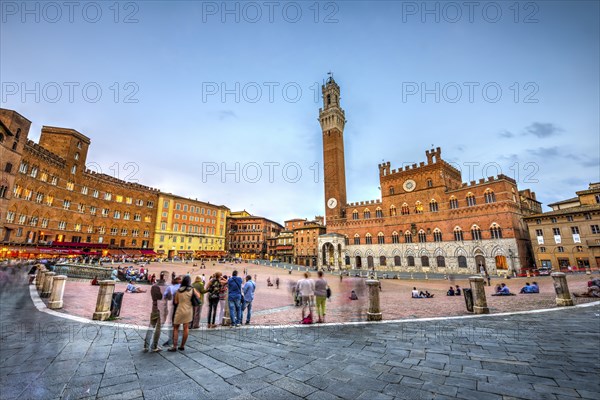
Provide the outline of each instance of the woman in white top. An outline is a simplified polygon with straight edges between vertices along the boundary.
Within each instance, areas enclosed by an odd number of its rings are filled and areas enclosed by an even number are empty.
[[[301,296],[302,308],[302,320],[304,320],[306,316],[305,310],[307,306],[309,311],[308,316],[312,317],[312,298],[314,295],[315,284],[313,280],[309,278],[309,273],[305,271],[304,275],[304,279],[299,280],[297,284],[297,290]]]

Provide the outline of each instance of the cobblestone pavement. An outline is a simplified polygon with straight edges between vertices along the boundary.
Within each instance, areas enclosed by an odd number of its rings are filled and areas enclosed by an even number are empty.
[[[419,321],[280,328],[234,328],[215,331],[194,331],[184,352],[142,353],[142,337],[146,332],[114,326],[76,323],[38,311],[32,303],[23,273],[13,275],[10,271],[0,276],[0,319],[1,327],[0,370],[0,399],[65,399],[88,398],[115,399],[204,399],[333,399],[337,398],[362,399],[548,399],[600,398],[600,357],[598,344],[600,339],[600,304],[596,303],[545,312],[432,321]]]
[[[282,269],[251,264],[207,264],[207,268],[202,270],[180,263],[151,263],[150,270],[158,274],[160,270],[174,271],[178,274],[191,273],[193,277],[204,273],[207,277],[218,270],[228,274],[236,267],[241,273],[246,267],[252,275],[257,275],[257,290],[253,306],[252,323],[263,325],[297,324],[301,318],[301,309],[294,307],[288,285],[302,278],[302,272],[294,271],[290,274]],[[382,280],[381,307],[384,319],[389,320],[424,317],[451,316],[468,315],[463,296],[447,297],[446,292],[451,284],[469,288],[468,276],[462,275],[449,280]],[[333,296],[327,303],[327,322],[347,322],[364,320],[367,307],[367,300],[364,279],[344,277],[340,283],[339,276],[326,274],[325,278],[332,288]],[[486,287],[488,298],[488,305],[492,313],[547,308],[555,307],[555,294],[551,277],[522,278],[503,280],[494,277],[492,285],[505,281],[516,294],[526,281],[537,281],[540,285],[540,293],[535,295],[520,295],[508,297],[491,297],[494,287]],[[89,281],[77,281],[69,280],[66,285],[62,312],[90,319],[95,309],[98,287],[90,286]],[[151,303],[150,293],[137,294],[125,293],[119,321],[130,324],[146,324]],[[574,274],[567,277],[571,291],[580,292],[586,288],[590,276]],[[420,290],[427,290],[436,296],[430,299],[411,299],[411,291],[414,285]],[[268,287],[266,282],[268,276],[274,282],[276,277],[280,277],[280,288]],[[352,289],[356,289],[359,294],[359,301],[350,301],[349,296]],[[125,291],[126,283],[117,283],[115,291]],[[591,301],[585,298],[576,298],[575,302],[580,303]],[[207,314],[207,308],[203,313],[203,321]]]

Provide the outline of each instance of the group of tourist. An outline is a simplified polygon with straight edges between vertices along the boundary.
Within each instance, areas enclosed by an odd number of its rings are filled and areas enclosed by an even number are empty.
[[[154,274],[150,275],[149,270],[142,266],[138,269],[134,269],[134,266],[125,267],[117,266],[117,268],[114,268],[111,273],[111,279],[117,281],[125,281],[129,283],[134,282],[143,282],[147,283],[152,284],[156,281],[156,275]]]
[[[433,298],[434,296],[434,294],[429,293],[427,290],[423,291],[418,291],[415,286],[413,289],[411,293],[411,297],[414,298]]]
[[[331,290],[323,276],[323,271],[318,271],[316,280],[311,279],[309,272],[304,272],[304,278],[299,280],[295,285],[292,285],[292,292],[296,305],[302,306],[300,323],[305,324],[311,324],[314,322],[313,307],[315,304],[317,313],[317,323],[324,323],[326,312],[326,301],[331,295]]]
[[[447,296],[460,296],[461,294],[461,289],[459,285],[455,285],[455,288],[451,286],[447,292]]]
[[[209,307],[207,323],[208,328],[214,328],[223,321],[226,295],[229,303],[231,326],[237,327],[241,325],[243,318],[243,312],[246,311],[246,324],[250,324],[252,308],[256,286],[249,274],[244,284],[238,275],[238,271],[234,270],[231,277],[223,276],[221,272],[216,272],[210,277],[206,286],[203,276],[197,276],[192,284],[190,274],[183,276],[175,276],[169,286],[162,292],[161,287],[156,283],[151,287],[152,307],[150,318],[150,325],[152,329],[147,332],[144,344],[144,352],[151,349],[154,353],[163,350],[158,344],[162,325],[173,325],[172,333],[163,346],[169,346],[168,351],[174,352],[178,350],[184,351],[190,329],[199,328],[204,300],[204,294],[208,293],[208,303]],[[182,335],[181,344],[178,344],[180,326],[182,326]],[[158,305],[161,300],[163,301],[162,312]],[[217,320],[217,309],[220,305],[219,316]]]

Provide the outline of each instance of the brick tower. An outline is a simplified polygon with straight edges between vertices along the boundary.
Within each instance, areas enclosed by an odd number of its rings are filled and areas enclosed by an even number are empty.
[[[324,192],[325,196],[326,223],[345,216],[346,198],[346,188],[343,134],[345,123],[345,115],[344,111],[340,106],[340,89],[331,75],[322,87],[323,103],[323,107],[319,111],[319,118],[323,135]]]

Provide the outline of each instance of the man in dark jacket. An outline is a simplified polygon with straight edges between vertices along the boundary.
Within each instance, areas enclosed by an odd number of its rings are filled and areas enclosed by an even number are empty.
[[[238,275],[238,271],[234,270],[231,277],[229,278],[227,288],[228,286],[228,296],[231,324],[233,326],[240,326],[242,319],[242,302],[241,304],[242,296],[242,279]]]

